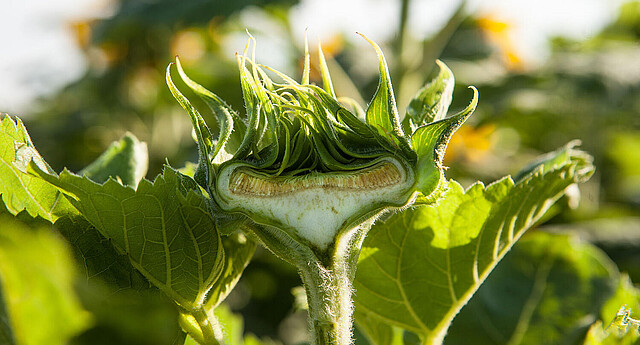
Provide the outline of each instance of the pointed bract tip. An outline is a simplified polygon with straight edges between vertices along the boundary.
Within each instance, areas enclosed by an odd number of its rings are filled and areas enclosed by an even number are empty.
[[[302,76],[301,84],[305,85],[309,84],[310,80],[310,60],[309,47],[308,42],[307,29],[305,29],[304,40],[305,49],[304,54],[304,64]]]
[[[380,50],[380,49],[379,45],[365,35],[359,32],[356,32],[356,34],[360,35],[362,37],[373,46],[377,49],[375,50]]]
[[[170,62],[167,67],[166,72],[166,77],[170,79],[170,72],[171,66],[175,64],[174,62]]]
[[[473,98],[471,102],[472,103],[474,108],[477,106],[478,100],[479,92],[475,86],[468,86],[468,88],[473,90],[474,95]]]

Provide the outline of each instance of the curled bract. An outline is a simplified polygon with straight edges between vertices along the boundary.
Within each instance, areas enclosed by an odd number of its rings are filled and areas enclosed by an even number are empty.
[[[249,48],[252,42],[255,51],[255,43],[252,37],[243,54],[237,57],[247,117],[242,118],[217,96],[189,78],[176,58],[177,70],[182,80],[207,103],[218,117],[219,133],[216,140],[200,114],[173,84],[169,67],[167,71],[167,82],[173,94],[191,117],[199,144],[200,156],[194,179],[211,194],[221,211],[243,214],[256,223],[284,230],[294,241],[322,250],[330,248],[337,235],[388,208],[405,206],[419,196],[424,200],[435,200],[445,186],[442,163],[444,151],[451,136],[473,111],[477,103],[477,90],[470,105],[459,114],[446,118],[453,85],[452,72],[439,61],[441,72],[435,81],[419,92],[412,102],[404,120],[400,121],[386,62],[380,48],[365,37],[375,49],[379,57],[380,75],[378,89],[366,110],[364,119],[350,111],[354,102],[344,106],[336,97],[322,51],[319,48],[323,88],[309,83],[310,68],[307,48],[302,83],[274,70],[257,64]]]

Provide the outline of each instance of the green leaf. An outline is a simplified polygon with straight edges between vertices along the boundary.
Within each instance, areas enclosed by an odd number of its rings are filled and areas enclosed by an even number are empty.
[[[446,345],[469,344],[471,338],[476,345],[523,344],[575,344],[582,340],[590,325],[584,321],[597,319],[604,302],[613,294],[619,276],[615,265],[599,248],[571,237],[537,232],[525,236],[504,258],[453,322],[445,341]]]
[[[84,307],[93,314],[94,326],[73,340],[73,345],[172,345],[184,340],[184,333],[178,323],[178,312],[175,304],[162,292],[155,288],[151,288],[138,291],[130,288],[119,288],[92,280],[86,284],[78,283],[78,294]]]
[[[417,129],[411,138],[411,146],[418,156],[417,169],[417,179],[416,190],[428,198],[435,191],[439,189],[444,180],[444,170],[442,164],[447,145],[453,134],[475,110],[478,100],[478,91],[473,87],[471,87],[474,92],[474,95],[468,107],[463,110],[459,113],[446,119],[430,123]]]
[[[584,343],[586,345],[636,345],[640,343],[640,306],[640,289],[636,288],[630,280],[628,275],[624,274],[619,279],[618,287],[615,293],[604,305],[601,311],[601,319],[594,323],[590,328]]]
[[[592,325],[587,334],[583,345],[636,345],[640,344],[640,332],[634,327],[629,326],[619,330],[617,327],[604,327],[602,321],[599,321]]]
[[[415,207],[394,215],[384,222],[375,224],[364,241],[354,285],[357,291],[355,300],[358,313],[365,313],[388,323],[414,332],[422,336],[425,344],[436,344],[441,341],[453,318],[471,297],[486,277],[526,229],[535,223],[568,186],[587,179],[594,169],[588,162],[581,159],[581,153],[577,150],[562,163],[551,168],[541,165],[516,183],[508,176],[486,187],[479,182],[465,191],[456,181],[449,182],[449,190],[437,204]]]
[[[119,344],[124,345],[171,345],[173,340],[183,334],[177,322],[178,313],[174,304],[163,292],[156,288],[137,270],[132,265],[128,257],[118,252],[111,242],[103,237],[98,230],[82,217],[63,217],[53,225],[63,235],[75,253],[75,259],[82,274],[76,285],[79,297],[83,305],[94,317],[94,326],[74,340],[74,344],[81,345]]]
[[[405,116],[402,122],[405,133],[412,133],[420,126],[444,119],[451,103],[455,82],[453,73],[441,60],[435,60],[440,70],[438,76],[433,80],[418,91],[407,107]]]
[[[220,274],[224,255],[221,241],[210,212],[210,200],[204,196],[194,180],[175,171],[169,167],[152,182],[143,179],[136,190],[122,185],[111,178],[102,185],[64,170],[58,178],[48,174],[31,165],[35,172],[70,195],[69,198],[87,220],[120,251],[128,255],[133,265],[151,282],[167,294],[178,304],[188,310],[202,307],[206,295]]]
[[[514,178],[515,182],[525,178],[530,175],[535,171],[539,169],[544,173],[566,164],[567,160],[575,160],[577,164],[587,167],[590,167],[593,159],[590,155],[585,152],[575,149],[576,146],[580,145],[580,140],[574,140],[557,150],[541,156],[518,173]],[[587,177],[590,177],[593,172],[589,172]]]
[[[65,217],[57,220],[54,226],[70,244],[74,252],[77,262],[83,262],[80,266],[86,283],[101,282],[118,289],[130,289],[138,291],[149,288],[150,284],[144,276],[132,266],[127,256],[120,252],[90,223],[82,217]]]
[[[223,238],[222,242],[225,254],[224,263],[224,268],[218,280],[208,294],[206,305],[206,309],[212,309],[218,306],[228,295],[238,282],[244,270],[253,256],[256,248],[256,242],[248,238],[239,232],[237,232]]]
[[[146,143],[140,141],[131,133],[127,133],[119,140],[114,142],[93,162],[79,172],[79,175],[85,175],[95,182],[104,183],[109,177],[118,178],[124,185],[135,187],[146,174],[148,166],[148,156]]]
[[[357,311],[356,309],[355,314],[356,323],[358,330],[364,334],[370,344],[381,345],[403,345],[402,337],[403,331],[401,328],[387,324],[374,315],[369,313]]]
[[[25,209],[31,217],[39,216],[51,222],[68,214],[77,214],[77,212],[55,187],[37,177],[25,173],[27,164],[32,161],[42,170],[53,173],[50,167],[42,158],[36,150],[23,124],[20,119],[13,120],[7,114],[0,122],[0,194],[8,211],[15,215]]]
[[[0,327],[4,329],[0,337],[5,345],[6,338],[13,339],[9,344],[29,345],[52,344],[67,344],[69,340],[90,325],[90,316],[81,306],[74,292],[74,284],[77,274],[71,254],[66,244],[47,228],[31,229],[20,223],[5,216],[0,219],[2,225],[0,229],[0,280],[3,303],[12,332],[11,336],[6,334],[6,325]],[[7,320],[6,316],[1,319]]]
[[[369,39],[365,35],[359,34],[373,46],[377,53],[380,66],[380,75],[378,87],[366,111],[366,122],[377,129],[384,135],[389,135],[393,133],[399,137],[403,137],[404,134],[401,127],[394,94],[389,73],[388,67],[381,49],[377,44]]]
[[[356,321],[357,329],[363,334],[370,344],[375,345],[418,345],[422,343],[418,335],[410,331],[394,326],[388,324],[374,315],[361,313],[356,310]],[[356,343],[358,343],[358,339],[356,335]]]

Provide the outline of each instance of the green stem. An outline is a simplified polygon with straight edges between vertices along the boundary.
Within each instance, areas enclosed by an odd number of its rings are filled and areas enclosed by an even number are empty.
[[[352,283],[355,276],[356,265],[362,243],[366,234],[372,225],[374,217],[348,230],[343,231],[336,236],[334,244],[324,251],[315,251],[310,247],[300,244],[285,232],[279,229],[261,225],[246,226],[245,230],[256,237],[276,255],[296,266],[299,270],[306,291],[309,310],[309,318],[314,345],[352,345],[351,337],[353,324],[353,318]]]
[[[216,320],[211,320],[211,319],[204,309],[201,309],[196,311],[192,312],[192,314],[196,320],[202,332],[203,340],[204,341],[202,345],[221,345],[216,337],[215,327],[217,326]]]
[[[333,264],[329,267],[324,267],[319,261],[309,262],[307,266],[301,269],[301,275],[306,290],[309,308],[309,315],[313,338],[313,345],[348,345],[352,343],[351,339],[353,302],[351,298],[352,292],[351,277],[352,275],[349,268],[342,264]]]
[[[355,277],[356,265],[362,242],[372,223],[368,221],[338,236],[335,243],[334,252],[328,264],[324,264],[319,260],[310,260],[299,267],[302,279],[306,290],[309,309],[309,316],[312,332],[314,345],[348,345],[352,344],[353,311],[354,307],[352,297],[352,282]]]

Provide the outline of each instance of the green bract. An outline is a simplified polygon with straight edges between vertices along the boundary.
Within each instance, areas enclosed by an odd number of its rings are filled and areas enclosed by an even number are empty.
[[[437,88],[430,98],[415,98],[410,109],[411,126],[401,126],[387,67],[382,51],[375,43],[369,41],[377,51],[380,65],[380,79],[378,89],[365,113],[365,119],[360,118],[339,102],[334,93],[330,77],[320,49],[321,72],[324,88],[309,84],[308,52],[301,84],[277,71],[258,65],[252,57],[248,58],[248,48],[238,60],[248,122],[238,125],[239,117],[218,97],[187,77],[178,60],[177,65],[182,80],[209,104],[214,113],[219,114],[220,132],[216,145],[201,115],[175,87],[168,68],[167,80],[172,92],[192,118],[200,148],[200,160],[196,174],[197,181],[210,192],[219,207],[225,211],[244,214],[256,223],[284,230],[294,241],[323,253],[333,245],[338,234],[356,226],[387,208],[405,206],[419,196],[433,200],[442,192],[444,185],[442,162],[444,151],[452,134],[473,111],[477,103],[477,92],[468,108],[454,116],[444,120],[454,82],[451,73],[443,63],[439,63],[443,71],[430,88]],[[278,77],[278,81],[272,80],[268,72]]]

